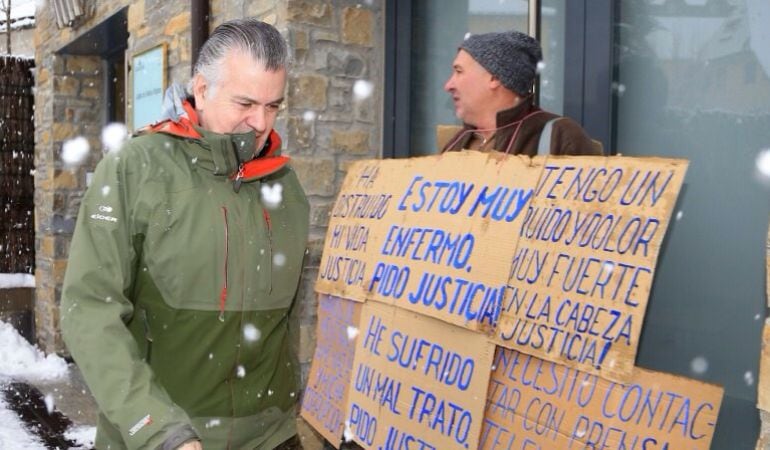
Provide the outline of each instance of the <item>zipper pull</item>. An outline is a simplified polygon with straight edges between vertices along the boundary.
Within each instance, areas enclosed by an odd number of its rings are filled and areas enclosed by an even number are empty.
[[[238,193],[241,186],[244,174],[244,165],[245,164],[241,163],[238,168],[238,172],[233,183],[233,188],[235,193]]]

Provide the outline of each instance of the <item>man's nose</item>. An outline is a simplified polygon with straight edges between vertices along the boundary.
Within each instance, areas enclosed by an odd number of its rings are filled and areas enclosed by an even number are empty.
[[[261,105],[256,105],[253,109],[249,114],[246,119],[246,124],[253,129],[258,133],[261,133],[265,131],[267,125],[265,108]]]
[[[444,90],[448,92],[452,92],[451,91],[454,87],[454,83],[453,81],[454,77],[452,74],[446,81],[443,87]]]

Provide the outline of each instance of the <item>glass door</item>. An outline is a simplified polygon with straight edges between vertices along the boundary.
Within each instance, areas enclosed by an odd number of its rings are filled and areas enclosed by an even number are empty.
[[[756,397],[761,336],[766,311],[765,274],[765,243],[770,213],[770,190],[757,168],[757,160],[770,145],[770,37],[770,4],[765,0],[621,0],[616,29],[615,79],[612,88],[615,97],[614,128],[615,151],[628,156],[659,156],[685,158],[691,161],[684,187],[661,254],[643,331],[637,364],[642,367],[676,373],[725,386],[725,397],[712,449],[754,449],[759,424]]]

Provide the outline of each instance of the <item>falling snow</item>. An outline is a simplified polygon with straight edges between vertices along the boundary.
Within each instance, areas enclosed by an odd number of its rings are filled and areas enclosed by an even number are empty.
[[[102,129],[101,138],[102,143],[107,151],[111,153],[119,151],[129,136],[126,126],[121,123],[110,123]]]
[[[61,160],[68,166],[77,166],[83,163],[84,160],[87,156],[90,150],[90,146],[88,140],[84,137],[80,136],[64,142],[62,149]]]
[[[759,181],[768,186],[770,186],[770,148],[762,150],[757,156],[756,161],[756,169],[757,177]]]
[[[306,122],[313,122],[316,118],[317,116],[315,112],[309,110],[304,113],[303,114],[303,120]]]
[[[53,396],[50,393],[45,396],[44,400],[46,407],[47,412],[50,414],[54,412],[54,409],[55,405]]]
[[[345,426],[343,434],[343,438],[345,442],[349,442],[353,441],[354,437],[349,420],[345,420]]]
[[[205,424],[205,428],[209,429],[210,428],[217,427],[221,425],[221,420],[219,419],[211,419]]]
[[[261,196],[263,204],[269,209],[275,209],[279,206],[282,201],[282,193],[283,187],[280,183],[276,183],[271,186],[266,184],[262,185],[261,190]]]
[[[349,340],[355,339],[356,337],[359,333],[359,329],[353,326],[347,326],[347,335]]]
[[[358,80],[354,83],[353,90],[354,99],[359,101],[364,100],[368,98],[372,95],[374,89],[374,85],[370,81],[364,80]]]
[[[261,337],[261,332],[257,327],[252,324],[246,324],[243,329],[244,339],[248,342],[254,342],[258,341]]]
[[[284,266],[286,262],[286,256],[282,253],[275,253],[273,257],[273,263],[275,266],[280,267]]]
[[[745,383],[749,386],[752,386],[754,383],[754,376],[752,371],[746,371],[744,374],[744,379]]]
[[[708,361],[704,356],[699,356],[694,358],[691,362],[691,368],[692,372],[696,374],[701,375],[707,372],[709,365]]]

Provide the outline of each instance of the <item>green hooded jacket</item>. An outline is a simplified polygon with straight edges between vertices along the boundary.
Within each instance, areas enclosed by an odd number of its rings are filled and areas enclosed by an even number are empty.
[[[96,449],[172,449],[192,438],[201,438],[205,449],[272,449],[295,434],[296,402],[299,396],[298,367],[290,340],[289,312],[297,291],[308,234],[308,202],[293,170],[287,166],[243,180],[232,180],[238,168],[238,145],[254,142],[254,136],[217,135],[199,129],[186,135],[174,127],[131,139],[120,152],[109,154],[99,163],[82,203],[71,247],[61,300],[61,329],[66,344],[92,392],[100,409]],[[270,149],[276,151],[281,139],[271,131]],[[264,200],[272,195],[282,197],[278,206]]]

